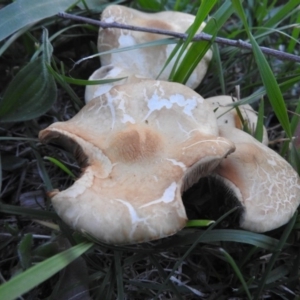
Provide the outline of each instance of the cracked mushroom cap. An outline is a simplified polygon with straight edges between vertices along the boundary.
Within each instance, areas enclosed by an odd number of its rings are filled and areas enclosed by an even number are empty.
[[[109,65],[100,68],[93,73],[89,78],[89,80],[102,80],[124,78],[114,82],[97,85],[87,85],[85,91],[85,102],[87,103],[94,98],[102,95],[108,92],[113,86],[139,82],[148,78],[146,78],[133,73],[118,66]]]
[[[193,24],[196,16],[185,13],[168,11],[156,13],[144,13],[127,7],[116,5],[110,5],[102,12],[101,20],[108,23],[117,22],[129,25],[139,26],[166,30],[183,33]],[[152,46],[128,51],[106,54],[101,56],[101,62],[102,66],[111,65],[117,65],[132,72],[151,79],[156,79],[170,54],[174,48],[175,44]],[[139,44],[167,38],[167,36],[151,33],[132,31],[122,29],[112,28],[104,29],[100,28],[98,40],[98,51],[102,52],[125,47],[134,46]],[[198,65],[188,80],[186,85],[194,89],[199,85],[205,75],[212,56],[211,50],[209,50]],[[168,65],[159,78],[161,80],[167,80],[176,59],[176,56]],[[204,25],[200,28],[199,32],[203,29]]]
[[[211,173],[224,157],[234,151],[234,146],[231,141],[217,136],[218,130],[215,116],[209,104],[199,95],[184,85],[161,81],[148,80],[139,83],[115,86],[107,93],[91,101],[76,115],[68,121],[55,123],[40,132],[39,137],[43,143],[54,142],[62,145],[73,152],[82,169],[82,175],[69,189],[56,193],[52,193],[52,203],[59,216],[74,229],[86,232],[103,242],[115,244],[127,244],[147,241],[161,238],[174,234],[185,226],[187,219],[181,196],[182,192],[196,182],[201,177]]]
[[[215,111],[217,117],[217,121],[218,125],[222,126],[224,125],[237,128],[239,129],[243,129],[243,123],[234,107],[230,107],[230,104],[239,101],[235,98],[230,96],[223,95],[219,96],[211,97],[204,100],[208,101],[212,106]],[[256,111],[248,104],[238,106],[240,110],[241,114],[251,133],[253,134],[255,133],[257,121],[258,119]],[[263,138],[262,143],[268,146],[268,136],[266,128],[264,126],[263,131]]]
[[[240,219],[240,225],[242,228],[256,232],[263,232],[272,230],[286,224],[294,214],[300,202],[300,181],[298,175],[288,162],[275,152],[258,141],[250,135],[236,128],[231,128],[229,131],[227,126],[220,126],[220,136],[229,139],[235,143],[236,151],[230,155],[220,163],[216,170],[217,178],[224,182],[225,184],[241,204],[242,208],[242,215]]]

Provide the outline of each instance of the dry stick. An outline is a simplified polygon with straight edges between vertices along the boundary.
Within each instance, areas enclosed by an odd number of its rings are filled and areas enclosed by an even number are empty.
[[[58,13],[58,16],[64,18],[73,20],[83,22],[94,25],[104,28],[113,28],[126,29],[128,30],[145,32],[169,36],[185,40],[189,36],[185,33],[179,33],[171,31],[158,29],[135,26],[113,22],[109,23],[96,20],[79,16],[73,15],[66,13]],[[295,55],[265,47],[260,47],[263,53],[276,57],[281,60],[287,60],[300,63],[300,56]],[[241,40],[233,40],[219,37],[215,37],[214,42],[225,45],[227,45],[244,49],[252,50],[252,45],[248,43]],[[194,36],[193,41],[199,41],[203,40],[206,41],[210,41],[213,39],[212,35],[207,34],[202,32]]]

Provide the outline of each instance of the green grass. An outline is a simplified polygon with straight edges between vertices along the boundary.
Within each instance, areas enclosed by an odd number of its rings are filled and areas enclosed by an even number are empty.
[[[79,167],[69,153],[54,145],[43,146],[37,139],[39,131],[54,122],[68,120],[84,105],[84,90],[86,81],[93,71],[100,66],[98,57],[86,58],[95,54],[98,30],[95,26],[80,24],[54,16],[58,10],[97,19],[107,3],[89,0],[76,2],[67,0],[59,1],[16,0],[15,2],[1,1],[0,22],[0,127],[0,299],[58,299],[70,299],[78,295],[89,295],[94,299],[227,299],[231,298],[242,299],[298,299],[300,293],[299,276],[300,261],[299,240],[300,218],[296,213],[288,224],[271,232],[261,234],[240,230],[231,219],[235,211],[224,212],[213,219],[211,211],[206,211],[200,200],[196,198],[193,209],[204,208],[200,219],[174,236],[149,243],[126,246],[106,245],[73,231],[61,221],[52,208],[47,191],[68,188],[80,173]],[[204,42],[194,43],[170,76],[173,81],[186,82],[197,61],[201,59],[210,45],[214,53],[207,75],[196,91],[205,98],[224,94],[236,96],[238,86],[242,101],[251,103],[259,112],[259,125],[255,134],[259,140],[262,135],[262,124],[267,127],[272,148],[285,157],[299,173],[300,167],[299,151],[300,75],[300,65],[262,54],[259,46],[281,49],[288,53],[299,55],[299,10],[300,0],[282,1],[242,1],[193,1],[163,0],[147,1],[126,1],[126,5],[146,11],[176,10],[197,14],[197,22],[189,29],[190,39],[195,33],[203,19],[208,23],[204,31],[214,36],[243,40],[253,44],[253,52],[213,43]],[[183,53],[185,44],[181,43],[178,49]],[[22,3],[22,16],[18,9]],[[296,140],[290,140],[297,133]],[[171,43],[165,39],[161,43]],[[43,8],[37,8],[38,2]]]

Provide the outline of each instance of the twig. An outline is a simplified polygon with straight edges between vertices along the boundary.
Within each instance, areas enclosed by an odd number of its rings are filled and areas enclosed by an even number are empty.
[[[185,40],[189,36],[185,33],[179,33],[167,30],[163,30],[159,29],[135,26],[113,22],[109,23],[96,20],[79,16],[73,15],[66,13],[58,13],[58,16],[64,18],[87,23],[103,28],[115,28],[152,33],[156,34],[165,35]],[[287,60],[300,63],[300,56],[295,55],[265,47],[260,47],[263,53],[276,57],[281,60]],[[215,37],[214,42],[225,45],[227,45],[244,49],[252,50],[252,44],[248,43],[241,40],[233,40],[219,37]],[[210,41],[214,38],[210,35],[205,33],[199,33],[194,36],[193,41],[199,41],[203,40],[206,41]]]

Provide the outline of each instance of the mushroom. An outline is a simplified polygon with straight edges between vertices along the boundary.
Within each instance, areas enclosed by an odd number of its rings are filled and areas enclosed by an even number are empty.
[[[215,111],[217,117],[217,121],[218,125],[224,125],[237,128],[239,129],[243,129],[243,123],[238,114],[235,107],[231,106],[233,103],[239,101],[235,98],[230,96],[224,95],[212,97],[204,99],[210,103]],[[238,106],[244,121],[252,134],[256,133],[255,132],[256,126],[258,118],[257,119],[257,114],[250,105],[246,104]],[[268,136],[266,128],[264,126],[263,131],[263,138],[262,143],[268,146]]]
[[[185,226],[187,219],[181,196],[182,192],[196,182],[200,177],[209,175],[225,156],[235,150],[231,141],[217,136],[218,130],[216,119],[211,107],[202,97],[184,85],[163,81],[145,80],[132,84],[114,86],[106,93],[92,100],[76,115],[68,121],[55,123],[40,132],[39,137],[42,142],[56,142],[73,151],[83,172],[80,178],[69,188],[61,192],[55,191],[51,193],[53,206],[61,218],[74,229],[85,232],[106,243],[119,244],[127,244],[147,241],[161,238],[174,234]]]
[[[291,166],[278,154],[258,141],[250,135],[238,129],[225,126],[220,126],[219,130],[220,136],[231,140],[236,145],[236,151],[221,162],[215,171],[216,177],[224,183],[233,194],[242,207],[242,214],[240,220],[240,227],[255,232],[263,232],[275,229],[287,223],[293,215],[300,203],[300,183],[299,176]]]
[[[186,13],[167,11],[156,13],[144,13],[124,6],[112,5],[106,8],[102,14],[101,20],[108,23],[115,22],[119,22],[128,25],[132,25],[173,31],[183,33],[194,23],[195,16]],[[135,74],[139,74],[147,78],[156,79],[175,46],[174,44],[161,45],[141,48],[129,51],[105,54],[101,55],[101,62],[102,66],[111,65],[117,65]],[[141,32],[125,30],[126,29],[110,28],[106,29],[100,28],[98,40],[98,48],[99,52],[103,52],[126,47],[133,46],[166,38],[168,37],[152,33]],[[205,74],[212,56],[212,51],[209,49],[190,77],[186,85],[194,89],[199,85]],[[173,58],[159,78],[161,80],[167,80],[176,58]],[[202,25],[198,32],[202,30],[205,24]]]
[[[133,73],[118,66],[109,65],[102,67],[97,70],[90,76],[89,80],[99,80],[116,79],[120,78],[122,80],[115,81],[110,83],[106,83],[98,85],[87,85],[85,92],[85,102],[87,103],[94,98],[102,95],[110,90],[113,86],[118,85],[122,85],[130,83],[140,82],[146,78]]]

